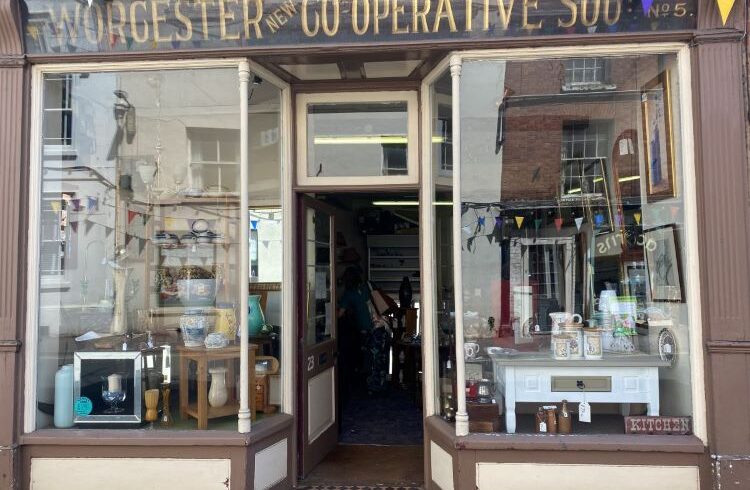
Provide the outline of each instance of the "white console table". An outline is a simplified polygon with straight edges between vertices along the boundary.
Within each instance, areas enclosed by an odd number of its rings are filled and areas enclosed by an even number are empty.
[[[659,416],[659,367],[668,367],[669,363],[656,356],[643,354],[623,355],[610,354],[599,360],[555,360],[548,354],[533,354],[492,356],[497,394],[504,394],[506,427],[508,433],[516,433],[516,402],[560,403],[564,398],[570,402],[609,403],[620,403],[623,415],[629,415],[630,403],[646,403],[649,416]]]

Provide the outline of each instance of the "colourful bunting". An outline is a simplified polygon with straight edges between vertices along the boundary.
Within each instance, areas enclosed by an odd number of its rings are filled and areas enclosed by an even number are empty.
[[[99,205],[98,202],[98,198],[89,196],[87,199],[87,210],[89,214],[93,213],[98,210]]]
[[[644,15],[648,15],[648,13],[652,5],[653,1],[654,0],[641,0]]]
[[[105,226],[105,237],[109,237],[109,236],[114,230],[115,229]]]
[[[143,224],[145,226],[150,218],[150,215],[146,213],[145,213],[141,215]]]
[[[563,219],[560,217],[556,218],[555,217],[554,223],[556,228],[558,232],[560,232],[563,224]]]
[[[126,233],[125,236],[125,246],[127,247],[130,243],[134,237],[133,235]]]
[[[641,218],[642,216],[640,212],[637,212],[633,215],[637,225],[640,225],[641,223]]]
[[[88,234],[91,229],[94,225],[94,223],[88,220],[85,220],[85,225],[84,234]]]
[[[515,219],[516,225],[517,223],[517,227],[519,230],[523,226],[524,218],[525,220],[524,216],[516,216]]]
[[[724,27],[729,19],[728,18],[735,3],[735,0],[716,0],[722,20]]]
[[[128,210],[128,219],[127,217],[128,224],[131,224],[133,220],[138,214],[137,212],[130,210]]]
[[[78,228],[78,222],[70,222],[71,230],[72,228],[73,232],[77,232]]]
[[[580,231],[584,218],[582,217],[578,217],[574,220],[578,231]]]
[[[78,212],[80,211],[81,198],[75,198],[70,201],[71,205],[72,205],[73,211]]]
[[[623,218],[622,214],[618,213],[615,216],[615,223],[617,227],[621,227],[623,222]]]
[[[597,213],[594,218],[595,226],[597,227],[601,227],[604,223],[604,217],[601,213]]]
[[[140,239],[139,237],[138,242],[138,254],[139,256],[142,255],[144,249],[146,244],[146,240],[144,239]]]
[[[59,201],[52,201],[50,204],[53,211],[53,212],[58,213],[61,211],[61,202]]]
[[[534,220],[534,226],[536,231],[538,231],[541,226],[543,220],[538,218]]]

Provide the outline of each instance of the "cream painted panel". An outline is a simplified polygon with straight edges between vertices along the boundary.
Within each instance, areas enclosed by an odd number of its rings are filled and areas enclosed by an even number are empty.
[[[607,490],[641,490],[649,488],[657,488],[673,490],[699,490],[699,475],[697,466],[636,466],[614,465],[578,465],[515,463],[477,463],[477,489],[482,490],[496,490],[500,481],[504,490],[526,490],[534,488],[548,488],[558,490],[575,490],[599,488],[606,486]]]
[[[286,438],[255,454],[255,463],[254,490],[265,490],[277,484],[286,478],[287,474],[287,468],[288,442]]]
[[[31,490],[64,490],[68,489],[83,490],[132,490],[153,490],[171,488],[177,488],[181,490],[225,490],[232,487],[225,484],[230,481],[230,459],[174,459],[152,458],[33,458],[31,464]]]
[[[442,490],[454,490],[453,475],[453,461],[451,455],[433,441],[431,441],[430,454],[431,478],[434,483]]]
[[[309,380],[308,385],[308,443],[312,443],[316,439],[328,428],[335,423],[335,408],[334,392],[335,388],[334,383],[334,368],[330,368],[320,373]]]

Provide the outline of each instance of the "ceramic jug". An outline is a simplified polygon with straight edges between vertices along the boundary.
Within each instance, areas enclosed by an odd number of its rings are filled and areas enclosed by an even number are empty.
[[[208,395],[208,402],[211,407],[221,407],[225,405],[228,399],[228,395],[226,383],[226,376],[227,369],[224,367],[213,368],[208,370],[211,375],[211,383]]]
[[[265,326],[265,321],[262,309],[260,303],[261,295],[250,295],[248,299],[248,323],[250,336],[259,336]]]

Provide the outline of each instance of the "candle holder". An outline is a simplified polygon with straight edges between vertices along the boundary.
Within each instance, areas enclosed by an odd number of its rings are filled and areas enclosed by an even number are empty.
[[[126,385],[128,380],[122,374],[114,373],[111,375],[106,377],[102,377],[102,400],[110,405],[110,408],[103,410],[103,413],[107,415],[115,415],[124,413],[124,408],[118,406],[119,404],[125,402],[127,391]]]

